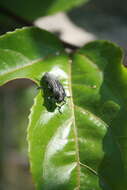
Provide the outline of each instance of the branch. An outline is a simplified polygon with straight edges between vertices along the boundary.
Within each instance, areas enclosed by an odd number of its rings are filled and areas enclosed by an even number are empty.
[[[10,17],[14,20],[23,25],[28,26],[33,26],[33,23],[24,19],[21,17],[15,14],[9,10],[5,8],[0,6],[0,13],[1,13]]]

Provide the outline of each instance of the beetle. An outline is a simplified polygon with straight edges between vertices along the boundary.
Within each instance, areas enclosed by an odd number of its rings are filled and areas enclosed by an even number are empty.
[[[61,113],[61,108],[66,102],[65,100],[66,94],[65,90],[63,86],[56,77],[52,75],[48,72],[46,72],[43,76],[40,82],[40,86],[39,88],[43,89],[44,94],[45,102],[48,102],[48,106],[50,103],[50,106],[58,107],[59,112]]]

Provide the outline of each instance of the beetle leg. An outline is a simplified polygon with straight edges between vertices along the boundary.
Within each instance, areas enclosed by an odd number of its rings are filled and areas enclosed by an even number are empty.
[[[61,106],[58,106],[58,110],[60,114],[62,114],[61,110]]]
[[[63,102],[63,106],[66,102],[66,101],[64,98]]]
[[[63,102],[60,106],[62,107],[65,103],[66,105],[66,100],[63,100]]]
[[[37,89],[37,90],[42,89],[44,88],[42,86],[38,86]]]
[[[51,89],[51,87],[48,83],[48,89]]]

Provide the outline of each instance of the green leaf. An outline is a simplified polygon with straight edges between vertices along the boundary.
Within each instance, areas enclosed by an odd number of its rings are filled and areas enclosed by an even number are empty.
[[[52,72],[62,83],[66,91],[70,98],[66,98],[66,103],[62,108],[62,114],[60,114],[57,108],[53,111],[49,112],[44,105],[43,91],[39,91],[36,97],[29,117],[28,136],[28,147],[31,169],[37,190],[47,189],[45,190],[79,190],[77,189],[86,190],[122,190],[127,188],[126,175],[127,177],[127,152],[126,147],[127,141],[126,134],[127,118],[126,120],[127,110],[127,69],[121,64],[122,60],[122,51],[118,46],[106,41],[96,41],[88,44],[70,56],[66,54],[59,40],[48,32],[35,28],[25,28],[5,35],[0,37],[0,49],[1,53],[0,60],[0,85],[16,78],[29,78],[39,85],[39,81],[45,72]]]
[[[3,1],[5,0],[1,0],[0,2],[0,6],[4,7],[13,12],[17,15],[24,18],[24,19],[33,20],[39,17],[55,13],[57,12],[71,9],[71,8],[82,4],[83,3],[89,1],[87,0],[68,0],[70,1],[62,0],[46,0],[48,1],[42,0],[36,0],[38,1],[30,0],[11,0],[11,4],[9,0]]]
[[[102,146],[104,155],[101,159],[98,166],[98,174],[100,177],[100,185],[102,189],[124,189],[127,184],[124,186],[125,182],[126,167],[126,158],[127,153],[125,147],[127,142],[126,139],[126,130],[127,120],[125,116],[127,113],[126,103],[127,93],[127,71],[125,67],[121,64],[122,58],[122,52],[120,48],[109,42],[103,41],[96,41],[89,44],[82,48],[78,53],[74,55],[74,58],[72,66],[73,96],[75,105],[89,111],[101,119],[106,123],[108,127],[104,136],[103,137]],[[89,147],[90,160],[92,156],[91,152]],[[92,168],[98,165],[96,163]],[[87,164],[91,165],[90,162]]]
[[[17,30],[13,32],[8,32],[7,34],[0,37],[0,85],[1,85],[10,80],[12,80],[18,78],[29,78],[36,82],[42,77],[43,73],[46,69],[51,69],[52,65],[51,64],[46,66],[46,62],[45,64],[43,64],[48,57],[48,56],[52,57],[49,59],[54,59],[54,56],[57,57],[56,54],[58,54],[63,51],[63,48],[59,40],[54,36],[46,31],[38,29],[39,28],[30,27],[32,28],[25,28]],[[56,60],[56,64],[57,66],[57,62]]]
[[[97,41],[88,44],[72,56],[72,65],[70,60],[67,66],[69,70],[67,71],[68,78],[66,78],[71,97],[63,108],[63,113],[59,114],[58,110],[52,113],[46,111],[44,106],[40,107],[43,103],[41,92],[36,98],[34,105],[31,111],[30,120],[28,131],[29,152],[31,163],[31,168],[36,184],[37,190],[46,189],[52,190],[63,189],[76,189],[89,190],[93,189],[98,190],[111,190],[109,189],[121,190],[127,188],[126,179],[126,148],[126,135],[124,134],[126,130],[126,117],[127,111],[125,103],[126,97],[126,68],[121,64],[122,56],[122,52],[120,48],[109,42],[103,41]]]

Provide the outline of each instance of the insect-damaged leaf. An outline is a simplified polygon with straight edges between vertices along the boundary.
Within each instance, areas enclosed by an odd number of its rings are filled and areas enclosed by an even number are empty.
[[[67,100],[67,104],[62,107],[62,114],[59,114],[58,109],[53,112],[48,112],[43,104],[43,96],[40,90],[34,102],[29,119],[28,135],[30,166],[37,189],[56,190],[60,189],[65,190],[93,190],[108,190],[112,189],[119,190],[123,190],[127,188],[126,179],[127,174],[126,131],[127,121],[126,117],[127,113],[126,103],[127,97],[127,73],[126,69],[121,63],[122,57],[122,53],[120,48],[109,42],[103,41],[99,41],[91,42],[72,55],[72,64],[69,55],[65,54],[60,42],[55,37],[44,31],[34,28],[15,31],[0,38],[1,57],[0,62],[0,69],[1,73],[0,77],[1,85],[10,80],[17,78],[26,77],[32,79],[39,85],[39,81],[45,72],[51,72],[58,77],[64,88],[71,97]]]

